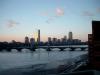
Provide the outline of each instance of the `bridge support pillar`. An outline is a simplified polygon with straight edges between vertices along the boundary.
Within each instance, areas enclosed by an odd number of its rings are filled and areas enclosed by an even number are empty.
[[[34,48],[30,48],[31,51],[35,51],[36,47],[32,47]]]
[[[60,48],[60,51],[64,51],[64,48]]]
[[[21,52],[22,48],[15,48],[19,51],[17,52]]]
[[[83,51],[87,48],[81,48],[81,51]]]
[[[50,47],[49,47],[45,50],[50,51],[51,51]]]
[[[9,52],[11,52],[11,48],[7,48],[5,49]]]
[[[69,51],[75,51],[76,48],[71,47],[71,50]]]

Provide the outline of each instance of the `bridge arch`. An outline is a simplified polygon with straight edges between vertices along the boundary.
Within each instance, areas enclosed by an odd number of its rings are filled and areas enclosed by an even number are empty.
[[[23,48],[16,48],[18,52],[21,52]]]
[[[88,51],[88,48],[85,48],[84,51]]]
[[[46,47],[46,51],[52,51],[52,48],[48,47],[47,49]]]
[[[68,48],[63,49],[69,51],[72,49],[70,48],[66,47]]]
[[[8,52],[8,50],[6,49],[1,49],[1,52]]]
[[[29,53],[30,51],[31,50],[27,48],[23,48],[22,50],[21,48],[21,52],[25,53]]]
[[[59,51],[64,51],[66,49],[62,47],[63,48],[58,48],[61,50]]]
[[[11,48],[3,48],[9,52],[11,52]]]
[[[83,49],[79,48],[76,48],[73,50],[77,51],[81,51]]]
[[[44,51],[46,51],[46,48],[37,48],[34,50],[38,52],[39,50],[39,52]]]
[[[60,51],[60,48],[55,47],[57,48],[53,48],[50,50],[55,51]]]
[[[19,51],[16,49],[11,49],[11,52],[15,53]]]
[[[71,50],[69,51],[75,51],[76,48],[74,47],[70,47]]]
[[[80,49],[83,51],[87,50],[86,49],[85,47]]]

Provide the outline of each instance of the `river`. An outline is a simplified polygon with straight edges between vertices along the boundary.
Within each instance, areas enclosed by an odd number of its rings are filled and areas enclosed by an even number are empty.
[[[54,49],[51,51],[47,51],[43,49],[38,49],[34,52],[29,52],[31,51],[27,49],[23,49],[22,52],[18,52],[16,51],[18,50],[14,49],[10,52],[6,52],[5,50],[2,52],[0,52],[0,71],[4,70],[18,67],[22,66],[31,65],[39,64],[52,62],[60,60],[64,60],[73,58],[83,54],[85,54],[88,52],[86,51],[82,51],[79,49],[78,49],[75,51],[71,51],[67,50],[63,51],[59,51],[59,49]]]

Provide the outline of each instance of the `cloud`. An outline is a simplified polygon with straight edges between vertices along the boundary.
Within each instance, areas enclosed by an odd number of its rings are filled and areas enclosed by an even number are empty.
[[[46,21],[46,23],[50,24],[52,21],[53,23],[54,17],[49,17]]]
[[[64,10],[61,8],[56,8],[56,16],[63,16],[64,14]]]
[[[97,13],[100,13],[100,8],[97,8]]]
[[[58,18],[59,18],[64,15],[64,10],[61,8],[56,8],[55,11],[54,15],[51,17],[50,16],[46,22],[47,23],[49,24]]]
[[[87,16],[91,17],[95,15],[94,14],[88,11],[84,11],[83,14],[83,16]]]
[[[8,20],[6,25],[8,25],[6,26],[10,28],[14,27],[19,24],[19,23],[13,20]]]
[[[54,11],[50,10],[52,11],[48,10],[51,12],[46,11],[41,13],[42,16],[44,16],[48,17],[46,21],[45,22],[49,24],[58,18],[59,18],[64,15],[64,10],[61,8],[55,8],[55,10]]]

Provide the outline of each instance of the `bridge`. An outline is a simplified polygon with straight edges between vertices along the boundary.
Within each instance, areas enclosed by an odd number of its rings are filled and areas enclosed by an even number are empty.
[[[1,48],[0,46],[0,51],[3,51],[4,49],[8,51],[12,51],[10,50],[15,49],[19,51],[22,51],[22,49],[28,49],[32,51],[36,51],[36,49],[45,49],[47,51],[52,51],[54,49],[58,49],[60,51],[64,51],[66,49],[72,51],[74,51],[78,49],[82,51],[88,50],[88,46],[87,45],[83,46],[85,45],[79,46],[76,45],[76,46],[67,45],[69,46],[42,46],[32,47],[28,46],[16,47],[9,47]]]
[[[76,51],[74,50],[79,49],[83,51],[84,50],[88,49],[88,46],[73,46],[70,45],[66,46],[41,46],[38,48],[42,48],[47,50],[48,51],[52,51],[50,50],[57,48],[55,49],[60,49],[60,51],[64,51],[65,49],[69,49],[71,51]]]

